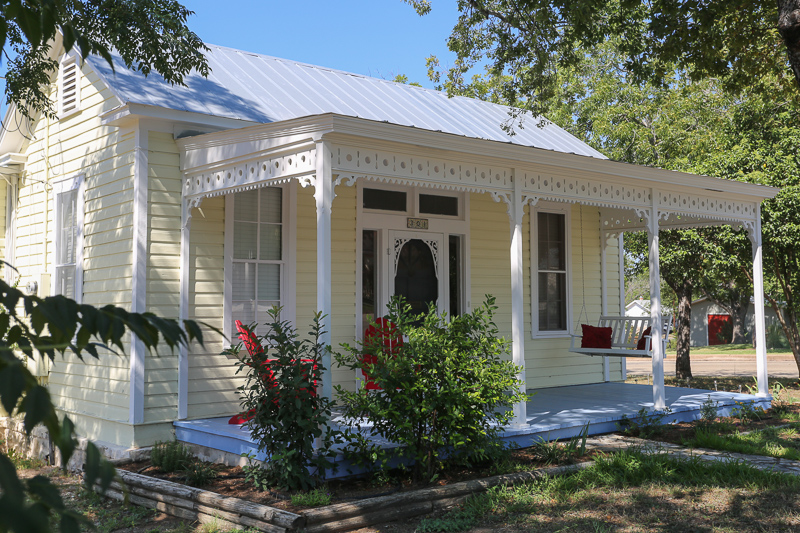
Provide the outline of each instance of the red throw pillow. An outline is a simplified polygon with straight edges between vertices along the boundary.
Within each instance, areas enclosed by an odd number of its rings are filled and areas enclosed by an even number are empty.
[[[642,335],[637,344],[636,350],[646,350],[647,340],[646,336],[649,336],[651,333],[651,327],[647,327],[644,331]]]
[[[582,333],[581,348],[588,348],[611,349],[612,345],[612,327],[598,327],[582,324]]]

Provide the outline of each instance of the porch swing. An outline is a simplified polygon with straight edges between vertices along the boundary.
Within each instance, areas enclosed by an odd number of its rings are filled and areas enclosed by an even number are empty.
[[[577,323],[580,324],[580,335],[576,326],[575,334],[571,335],[570,352],[591,356],[632,357],[649,358],[653,357],[653,351],[651,329],[651,317],[634,317],[601,315],[596,327],[582,322],[582,317],[587,323],[589,318],[586,308],[585,257],[583,237],[583,209],[580,210],[581,244],[582,298],[582,304]],[[662,336],[663,352],[665,356],[668,340],[672,327],[672,314],[662,316],[663,329]]]

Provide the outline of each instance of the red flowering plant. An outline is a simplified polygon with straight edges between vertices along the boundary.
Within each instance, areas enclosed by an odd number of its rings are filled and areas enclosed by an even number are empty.
[[[254,326],[242,326],[240,337],[242,341],[225,352],[237,355],[237,373],[245,373],[246,383],[238,388],[243,413],[239,417],[247,426],[259,452],[266,452],[267,459],[251,477],[258,489],[265,490],[271,487],[306,490],[325,478],[326,471],[334,467],[332,446],[340,440],[340,432],[329,429],[332,401],[317,394],[316,385],[321,382],[323,369],[322,356],[328,347],[320,343],[322,333],[321,314],[315,314],[308,337],[301,339],[296,330],[289,322],[280,320],[280,308],[273,308],[270,313],[265,335],[256,335]],[[247,348],[247,355],[239,356],[243,347]]]

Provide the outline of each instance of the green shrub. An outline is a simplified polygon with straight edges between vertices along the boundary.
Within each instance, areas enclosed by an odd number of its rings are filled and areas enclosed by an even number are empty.
[[[258,450],[266,452],[269,459],[263,465],[251,467],[264,469],[252,479],[258,479],[262,490],[269,485],[288,490],[306,490],[313,487],[324,477],[326,470],[334,467],[332,446],[339,440],[341,433],[328,428],[332,401],[317,394],[316,385],[321,383],[323,369],[322,356],[328,348],[320,343],[322,314],[316,313],[307,339],[300,340],[296,330],[286,321],[280,321],[280,308],[272,308],[269,313],[270,321],[267,325],[267,333],[257,338],[265,351],[240,359],[237,372],[246,373],[246,383],[239,388],[240,404],[245,411],[252,411],[254,417],[247,423],[251,437],[258,446]],[[239,354],[242,344],[231,348],[231,352]]]
[[[702,403],[700,411],[701,413],[701,423],[706,425],[714,422],[718,416],[718,409],[719,403],[712,400],[709,393],[706,400]]]
[[[334,354],[340,367],[362,370],[380,387],[382,391],[347,391],[337,385],[336,390],[346,418],[357,421],[367,419],[372,425],[373,432],[390,441],[399,444],[400,448],[384,449],[367,438],[358,424],[358,433],[352,434],[347,448],[359,462],[384,468],[399,455],[412,462],[413,479],[434,479],[446,461],[482,460],[500,446],[499,433],[513,415],[508,407],[527,398],[519,389],[518,368],[503,358],[508,343],[499,337],[492,316],[496,308],[491,296],[472,313],[455,317],[439,316],[433,307],[420,316],[411,316],[411,308],[400,299],[391,300],[387,319],[396,325],[398,333],[408,339],[402,347],[386,348],[378,335],[367,345],[342,345],[345,353]],[[363,363],[363,353],[375,354],[375,364]]]
[[[195,461],[187,464],[183,469],[187,484],[196,487],[200,487],[210,484],[217,476],[217,472],[210,463],[202,461]]]
[[[668,406],[661,410],[655,410],[651,412],[645,407],[642,407],[637,413],[636,417],[630,418],[626,415],[622,416],[618,425],[623,432],[629,435],[646,439],[660,434],[664,428],[664,418],[671,414],[671,410]]]
[[[745,402],[735,402],[735,406],[731,412],[731,416],[739,419],[743,421],[758,421],[764,418],[766,414],[763,408],[755,405],[755,402],[751,401]]]
[[[154,445],[150,455],[151,464],[157,467],[163,471],[169,473],[183,470],[187,466],[193,462],[194,458],[188,447],[183,444],[176,441],[158,442]]]
[[[247,459],[247,464],[242,467],[242,469],[245,475],[245,481],[253,485],[257,490],[266,491],[270,489],[271,483],[266,471],[260,462],[256,460],[254,454],[247,453],[241,455]]]
[[[307,507],[316,507],[329,505],[332,499],[330,493],[320,488],[316,488],[306,492],[302,492],[291,495],[291,501],[293,505]]]
[[[548,441],[542,438],[532,446],[532,451],[535,457],[546,465],[555,464],[571,464],[575,462],[576,458],[583,457],[586,453],[586,443],[588,436],[589,424],[587,423],[582,429],[581,433],[572,437],[566,442],[562,443],[557,441]]]

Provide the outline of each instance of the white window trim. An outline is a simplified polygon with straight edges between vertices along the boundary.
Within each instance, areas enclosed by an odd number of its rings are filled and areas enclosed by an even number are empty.
[[[61,178],[53,181],[52,186],[53,221],[55,253],[53,263],[53,274],[51,278],[50,294],[58,294],[56,290],[57,277],[54,272],[58,265],[57,261],[60,256],[61,241],[58,235],[58,223],[60,215],[60,209],[57,199],[59,194],[77,189],[76,215],[77,227],[77,236],[75,260],[75,301],[82,304],[83,288],[83,264],[84,252],[85,174],[81,173],[73,176]]]
[[[295,325],[296,321],[296,206],[297,185],[294,181],[286,185],[279,186],[282,190],[282,222],[283,230],[282,238],[281,285],[281,297],[280,304],[283,308],[281,318]],[[234,239],[234,194],[225,195],[224,271],[223,332],[226,340],[235,345],[238,341],[237,333],[232,328],[232,282]]]
[[[573,301],[572,234],[571,204],[540,201],[530,212],[530,240],[531,316],[531,338],[535,339],[548,338],[558,338],[569,337],[573,321]],[[566,278],[567,282],[566,293],[567,308],[566,313],[566,324],[568,329],[555,331],[539,331],[538,294],[538,244],[537,240],[538,230],[538,216],[539,212],[560,214],[565,215],[566,263]]]
[[[81,97],[81,69],[80,58],[76,53],[72,52],[65,55],[62,59],[59,65],[58,76],[57,109],[57,118],[60,120],[73,115],[81,111],[81,106],[82,102]],[[75,92],[75,107],[66,112],[63,110],[64,82],[64,69],[74,64],[76,69]]]

